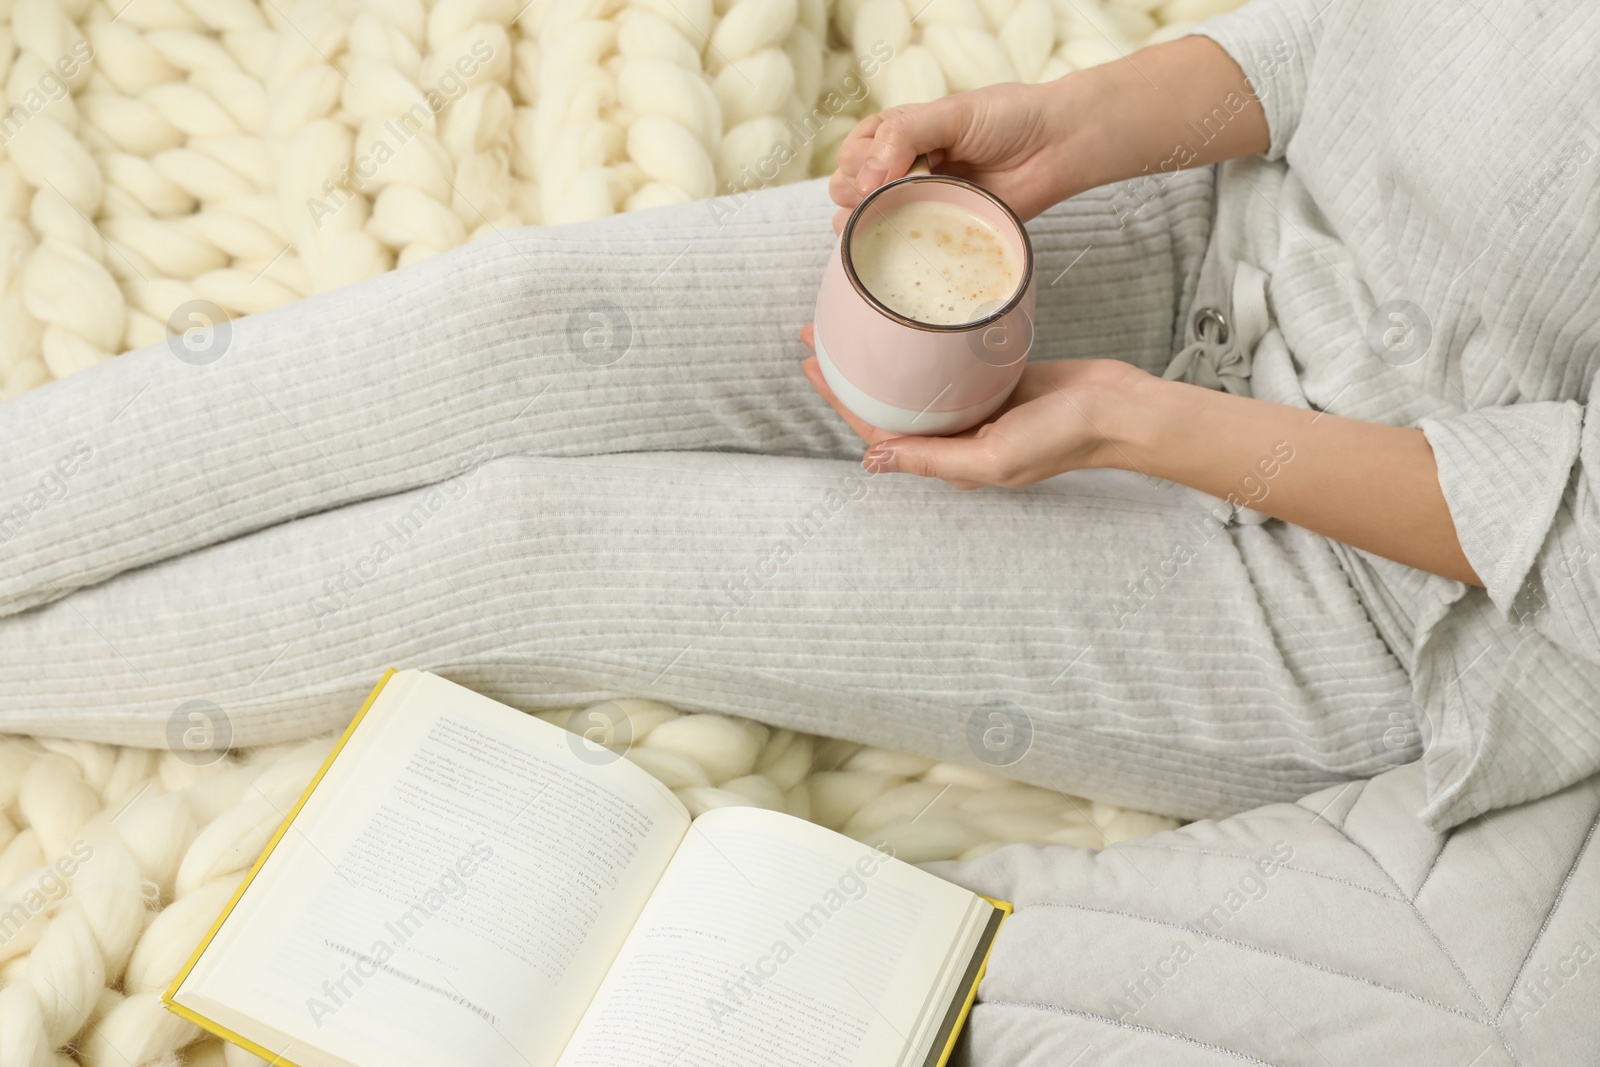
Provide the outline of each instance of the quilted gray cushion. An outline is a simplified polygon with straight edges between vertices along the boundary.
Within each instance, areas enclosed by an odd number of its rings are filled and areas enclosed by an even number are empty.
[[[1282,1067],[1572,1065],[1600,1064],[1600,857],[1592,846],[1600,800],[1600,779],[1591,779],[1542,800],[1478,817],[1441,836],[1415,819],[1425,790],[1420,763],[1303,799],[1095,851],[1012,846],[975,861],[927,865],[946,878],[1017,904],[998,941],[956,1062],[979,1067],[1270,1064]]]

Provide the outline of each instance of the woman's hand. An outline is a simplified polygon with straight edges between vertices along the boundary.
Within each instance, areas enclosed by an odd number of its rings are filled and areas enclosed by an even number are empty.
[[[1270,140],[1265,112],[1241,69],[1220,45],[1200,35],[1142,48],[1132,60],[1095,66],[1040,85],[1001,84],[948,96],[932,102],[892,108],[863,119],[841,144],[829,194],[841,208],[834,218],[835,232],[841,231],[851,209],[878,186],[905,175],[918,154],[927,154],[933,170],[969,179],[999,195],[1024,220],[1073,195],[1110,182],[1205,165],[1267,150]],[[1217,114],[1230,116],[1217,130]],[[1210,131],[1197,145],[1196,132]]]
[[[906,174],[918,154],[927,154],[934,170],[966,178],[997,194],[1025,220],[1082,189],[1074,183],[1073,154],[1068,147],[1074,108],[1060,86],[1007,83],[955,94],[929,103],[896,107],[864,118],[840,144],[838,166],[830,182],[830,196],[841,207],[833,226],[839,232],[850,212],[872,189]]]
[[[869,445],[862,464],[873,473],[900,472],[938,478],[958,488],[971,489],[987,485],[1026,486],[1071,470],[1099,467],[1126,467],[1128,463],[1102,423],[1116,418],[1116,406],[1136,379],[1151,377],[1131,364],[1115,360],[1064,360],[1029,364],[1004,406],[984,424],[962,433],[943,437],[895,435],[868,425],[843,406],[828,386],[814,357],[807,359],[802,368],[810,383]],[[810,346],[813,342],[812,327],[807,325],[800,336]]]
[[[988,485],[1022,487],[1077,468],[1115,468],[1176,482],[1401,563],[1473,585],[1483,584],[1464,554],[1443,493],[1431,447],[1420,429],[1365,422],[1162,379],[1116,360],[1064,360],[1029,364],[1004,407],[979,428],[947,437],[896,436],[867,425],[843,408],[826,384],[814,356],[803,367],[807,379],[871,446],[861,462],[870,472],[900,472],[938,478],[963,490]],[[802,329],[802,341],[812,344],[812,327]]]

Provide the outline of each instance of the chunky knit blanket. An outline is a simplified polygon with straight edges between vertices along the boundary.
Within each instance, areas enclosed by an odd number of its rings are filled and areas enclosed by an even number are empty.
[[[1143,42],[1171,37],[1239,0],[695,0],[122,0],[18,0],[0,4],[0,69],[7,105],[0,127],[0,400],[221,315],[247,315],[400,267],[498,228],[570,221],[822,175],[833,169],[838,144],[862,114],[1005,80],[1039,81],[1123,56]]]
[[[158,1000],[333,745],[329,735],[296,746],[254,750],[201,766],[174,753],[55,740],[0,739],[0,927],[0,1067],[230,1065],[262,1062],[166,1012]],[[861,838],[888,842],[899,857],[912,861],[981,856],[1005,842],[1033,840],[1093,848],[1175,827],[1173,820],[1130,812],[1011,782],[986,772],[843,742],[826,741],[716,715],[681,715],[657,701],[623,700],[598,712],[632,738],[626,756],[665,781],[695,814],[729,804],[752,804],[790,812]],[[570,711],[541,715],[564,726]]]
[[[1235,0],[576,0],[0,0],[0,400],[191,328],[258,312],[403,266],[501,228],[572,221],[828,174],[846,132],[868,112],[1006,80],[1045,81],[1175,35]],[[42,739],[0,739],[0,1067],[259,1063],[164,1012],[157,998],[333,743],[323,737],[295,747],[237,753],[201,767],[170,753]],[[1172,827],[1172,821],[1010,783],[992,774],[639,701],[623,701],[634,725],[630,757],[667,782],[694,812],[725,804],[768,805],[859,836],[889,839],[907,860],[971,858],[1010,841],[1096,846]]]

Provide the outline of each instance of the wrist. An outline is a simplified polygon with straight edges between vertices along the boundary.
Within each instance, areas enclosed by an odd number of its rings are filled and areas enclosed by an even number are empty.
[[[1102,64],[1063,76],[1046,86],[1053,94],[1051,138],[1062,147],[1057,161],[1076,192],[1146,175],[1161,177],[1174,171],[1266,151],[1271,141],[1264,110],[1251,94],[1248,81],[1231,55],[1209,37],[1190,35],[1139,50],[1136,61]],[[1195,145],[1194,140],[1216,107],[1233,96],[1247,101],[1239,121],[1224,124],[1221,134]]]
[[[1115,138],[1108,135],[1104,122],[1105,116],[1115,110],[1117,92],[1098,67],[1068,74],[1036,87],[1045,97],[1042,107],[1048,150],[1054,158],[1054,172],[1060,176],[1059,199],[1066,199],[1122,178],[1115,157]]]
[[[1173,453],[1173,441],[1179,439],[1190,424],[1193,413],[1192,387],[1147,373],[1129,364],[1119,364],[1126,370],[1109,374],[1095,421],[1104,440],[1102,466],[1139,472],[1152,477],[1168,477],[1169,458]]]

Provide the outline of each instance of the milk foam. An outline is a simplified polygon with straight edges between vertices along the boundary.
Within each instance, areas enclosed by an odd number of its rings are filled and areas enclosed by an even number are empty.
[[[1021,264],[1010,243],[986,221],[958,205],[937,201],[911,201],[886,209],[868,208],[852,233],[851,260],[860,283],[885,306],[910,319],[934,325],[955,325],[975,321],[996,309],[1016,292],[1021,280]]]

